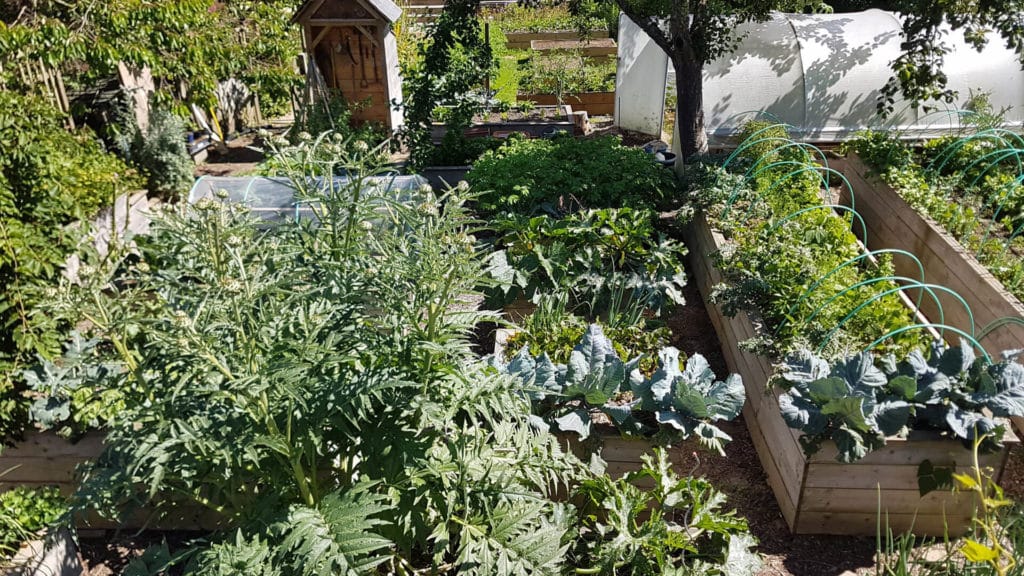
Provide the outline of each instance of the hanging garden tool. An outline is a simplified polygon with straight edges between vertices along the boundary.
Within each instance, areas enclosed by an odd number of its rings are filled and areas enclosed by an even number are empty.
[[[374,84],[380,84],[379,73],[379,69],[377,57],[376,45],[374,44],[371,49],[372,53],[371,61],[373,66],[374,76]]]
[[[358,36],[359,49],[361,60],[360,64],[361,78],[360,86],[363,88],[367,88],[369,84],[368,83],[366,71],[365,69],[366,53],[363,43],[362,34]]]

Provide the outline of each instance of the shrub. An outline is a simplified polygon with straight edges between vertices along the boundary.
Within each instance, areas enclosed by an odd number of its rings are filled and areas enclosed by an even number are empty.
[[[68,226],[74,221],[92,217],[100,207],[122,192],[141,187],[142,183],[135,171],[113,155],[105,152],[89,131],[69,132],[63,128],[61,115],[41,98],[0,91],[0,287],[0,439],[7,439],[24,426],[27,406],[20,393],[25,385],[20,373],[40,357],[51,358],[60,354],[63,337],[70,325],[37,310],[38,304],[49,299],[47,288],[55,283],[68,255],[76,247],[81,229]]]
[[[144,132],[138,130],[129,159],[147,176],[147,189],[151,192],[169,198],[173,198],[189,190],[194,180],[194,165],[187,147],[187,130],[183,121],[172,113],[160,108],[155,108],[149,119],[149,124]]]

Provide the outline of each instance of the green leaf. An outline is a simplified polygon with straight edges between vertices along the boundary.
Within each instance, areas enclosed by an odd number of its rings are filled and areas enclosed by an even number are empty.
[[[961,549],[967,559],[972,562],[979,563],[985,563],[998,560],[998,552],[994,549],[984,544],[978,542],[966,537]]]
[[[873,357],[870,353],[864,352],[849,357],[844,361],[837,363],[833,368],[831,375],[845,380],[851,390],[882,387],[889,381],[883,372],[873,365]]]
[[[850,396],[829,400],[822,408],[822,413],[826,415],[831,415],[839,417],[845,425],[857,431],[864,432],[870,430],[863,408],[865,400],[861,397]]]
[[[888,385],[891,391],[899,397],[905,400],[909,401],[913,400],[917,392],[917,383],[914,378],[904,375],[899,375],[889,381]]]
[[[723,576],[755,576],[760,570],[762,566],[761,557],[756,553],[757,539],[747,532],[730,535],[728,549],[722,571]]]
[[[911,406],[907,402],[901,401],[889,401],[880,403],[876,406],[872,414],[872,418],[876,428],[885,436],[894,436],[899,434],[907,424],[909,420],[911,410]]]
[[[710,414],[716,419],[731,421],[737,417],[742,410],[746,398],[744,385],[739,374],[730,374],[724,382],[715,382],[707,393]]]
[[[581,439],[586,439],[589,435],[591,427],[591,419],[588,411],[581,409],[576,409],[554,420],[558,430],[568,432],[574,432],[579,435]]]
[[[975,355],[971,346],[961,339],[960,345],[949,348],[944,351],[939,359],[937,367],[940,371],[948,376],[955,376],[967,371],[975,361]]]
[[[812,400],[820,404],[825,404],[829,401],[848,397],[852,392],[851,388],[844,379],[837,377],[830,377],[811,382],[808,386],[809,395]]]
[[[953,484],[953,467],[936,467],[930,460],[926,459],[921,462],[918,468],[917,475],[919,488],[919,492],[922,497],[935,490],[952,488]]]

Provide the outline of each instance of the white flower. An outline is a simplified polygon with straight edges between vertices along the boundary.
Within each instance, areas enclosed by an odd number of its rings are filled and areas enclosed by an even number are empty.
[[[257,136],[262,139],[266,140],[267,139],[271,136],[271,134],[268,130],[264,129],[259,129],[257,132]]]
[[[423,183],[419,188],[419,192],[423,194],[430,194],[434,191],[431,185],[427,183]]]
[[[147,262],[141,261],[136,265],[137,270],[141,273],[147,273],[150,271],[150,267]]]
[[[221,199],[227,199],[230,195],[230,194],[227,190],[223,189],[218,189],[215,193],[216,196]]]
[[[469,184],[468,182],[464,180],[460,180],[457,185],[456,189],[461,192],[465,192],[469,190],[470,188]]]
[[[374,224],[370,221],[362,221],[360,225],[364,230],[368,231],[372,229]]]
[[[369,145],[365,141],[359,140],[353,144],[353,148],[357,153],[364,154],[369,151]]]
[[[309,132],[303,131],[297,134],[297,136],[298,140],[303,142],[308,141],[312,139],[312,135]]]

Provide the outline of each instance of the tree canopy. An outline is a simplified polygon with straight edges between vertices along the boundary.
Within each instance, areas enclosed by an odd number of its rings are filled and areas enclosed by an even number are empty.
[[[157,97],[164,100],[177,99],[211,105],[219,81],[235,76],[260,93],[264,103],[287,103],[291,87],[299,80],[293,62],[300,49],[299,34],[289,21],[298,0],[103,0],[67,2],[56,0],[0,0],[0,62],[15,64],[28,61],[40,62],[62,70],[69,80],[87,83],[92,80],[112,76],[119,61],[136,67],[149,66],[158,82]],[[0,81],[16,82],[15,66],[3,66],[0,70]]]

